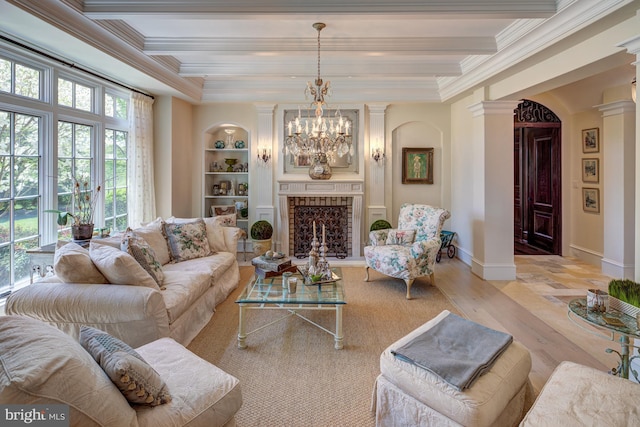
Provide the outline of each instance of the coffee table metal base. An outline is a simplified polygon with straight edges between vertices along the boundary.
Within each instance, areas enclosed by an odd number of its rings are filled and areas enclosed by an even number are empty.
[[[343,348],[342,304],[338,304],[332,305],[328,304],[314,305],[292,304],[275,304],[271,306],[267,306],[264,304],[239,303],[239,318],[238,341],[238,348],[243,349],[247,347],[246,341],[246,337],[265,328],[290,317],[295,316],[304,320],[333,336],[335,344],[334,347],[338,350]],[[287,314],[277,319],[259,327],[249,332],[246,331],[246,309],[275,310],[286,310]],[[329,310],[335,311],[335,332],[330,330],[306,317],[299,313],[300,310],[324,311]]]

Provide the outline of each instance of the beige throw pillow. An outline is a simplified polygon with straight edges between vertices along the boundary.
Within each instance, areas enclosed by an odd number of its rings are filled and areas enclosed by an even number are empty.
[[[166,385],[159,375],[135,350],[125,343],[110,335],[97,329],[82,325],[79,340],[81,344],[97,362],[130,403],[154,406],[170,402],[171,398]]]
[[[170,256],[169,249],[163,227],[164,221],[160,216],[153,221],[139,228],[133,229],[136,234],[141,237],[152,247],[159,262],[164,265],[170,262]]]
[[[92,240],[90,244],[90,256],[95,265],[111,284],[129,285],[144,286],[159,290],[160,289],[158,285],[148,272],[144,270],[136,260],[132,256],[125,252],[112,247],[108,245],[104,245]]]
[[[54,257],[54,272],[64,283],[99,284],[106,284],[108,281],[91,260],[90,255],[88,250],[73,242],[66,242],[56,249]]]

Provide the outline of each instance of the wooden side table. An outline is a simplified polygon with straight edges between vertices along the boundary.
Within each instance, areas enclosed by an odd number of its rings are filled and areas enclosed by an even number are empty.
[[[33,280],[34,272],[39,274],[41,278],[45,277],[49,273],[53,273],[54,255],[55,255],[56,243],[52,243],[38,248],[32,249],[26,251],[30,260],[30,284],[33,284]]]

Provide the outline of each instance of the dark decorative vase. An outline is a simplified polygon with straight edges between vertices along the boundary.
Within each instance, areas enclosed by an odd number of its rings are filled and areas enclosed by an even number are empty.
[[[72,228],[72,236],[74,240],[89,240],[93,237],[94,224],[82,224],[80,225],[72,225],[71,230]]]
[[[332,174],[331,168],[330,168],[326,154],[322,153],[313,156],[311,165],[309,169],[309,175],[312,179],[323,180],[327,180],[331,178]]]

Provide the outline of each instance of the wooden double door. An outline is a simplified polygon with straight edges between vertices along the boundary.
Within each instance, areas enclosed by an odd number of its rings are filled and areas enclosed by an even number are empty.
[[[560,123],[515,123],[514,130],[514,245],[516,254],[561,254],[561,168]]]

